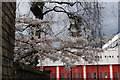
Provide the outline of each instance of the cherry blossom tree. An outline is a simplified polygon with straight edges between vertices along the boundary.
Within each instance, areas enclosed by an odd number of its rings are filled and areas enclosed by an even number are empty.
[[[102,28],[101,9],[101,5],[97,2],[61,2],[54,1],[50,2],[33,2],[29,4],[31,5],[30,9],[36,18],[33,19],[27,18],[28,16],[24,18],[17,18],[16,21],[16,34],[15,39],[16,37],[15,48],[15,57],[14,61],[18,61],[31,65],[36,65],[36,62],[39,58],[41,61],[47,58],[48,58],[54,61],[59,61],[63,62],[66,66],[68,68],[72,67],[75,64],[73,63],[80,62],[82,58],[83,59],[88,62],[92,63],[98,60],[94,57],[102,51],[100,47],[103,41],[102,40],[102,34],[101,32]],[[61,23],[59,19],[58,20],[54,20],[54,16],[58,14],[57,18],[60,14],[65,15],[63,21],[61,18]],[[64,24],[61,26],[64,27],[60,30],[58,26],[57,26],[53,24]],[[60,32],[55,33],[53,26],[58,28],[56,29]],[[60,35],[64,33],[68,35],[62,36]],[[65,24],[68,23],[67,25]]]

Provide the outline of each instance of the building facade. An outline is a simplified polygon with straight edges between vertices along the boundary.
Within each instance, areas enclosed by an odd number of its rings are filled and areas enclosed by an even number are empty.
[[[83,60],[84,61],[80,64],[76,64],[76,66],[71,68],[71,71],[68,71],[64,69],[64,65],[58,61],[59,62],[53,62],[49,60],[49,59],[44,62],[45,63],[43,69],[44,70],[50,70],[52,71],[51,75],[51,79],[58,79],[56,80],[65,79],[71,79],[69,80],[73,79],[86,80],[86,79],[90,80],[95,79],[93,80],[97,79],[101,80],[105,79],[110,80],[120,80],[120,65],[119,61],[120,57],[119,51],[120,43],[120,33],[119,33],[115,36],[104,45],[103,46],[102,48],[103,50],[104,51],[97,56],[94,57],[99,58],[99,61],[93,64],[89,64]],[[38,65],[37,69],[38,69],[41,67]]]

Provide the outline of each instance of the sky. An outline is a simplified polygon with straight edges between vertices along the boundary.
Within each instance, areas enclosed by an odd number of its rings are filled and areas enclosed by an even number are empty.
[[[102,12],[103,16],[103,30],[104,34],[107,34],[105,35],[109,36],[113,34],[116,34],[118,31],[118,2],[106,2],[108,3],[104,2],[103,5],[103,7],[105,7]]]
[[[116,34],[118,31],[118,2],[103,2],[102,4],[104,9],[102,11],[103,23],[102,21],[103,25],[102,24],[103,33],[107,36],[111,36],[112,34]],[[19,5],[19,10],[17,9],[16,13],[19,13],[23,15],[24,14],[28,13],[30,11],[29,8],[29,4],[25,2],[21,2]],[[56,29],[56,31],[60,29],[59,27],[54,28]],[[32,12],[31,14],[30,12],[32,18],[33,15]]]

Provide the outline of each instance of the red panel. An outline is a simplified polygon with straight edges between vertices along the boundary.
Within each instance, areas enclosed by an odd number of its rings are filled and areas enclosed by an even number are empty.
[[[71,75],[73,79],[74,77],[74,72],[76,75],[75,79],[76,78],[78,78],[78,73],[80,73],[82,79],[83,77],[83,66],[80,66],[72,67],[72,71],[64,70],[64,67],[63,66],[59,67],[59,71],[60,77],[61,79],[63,74],[64,74],[64,78],[68,78],[68,74],[69,74],[69,78],[71,78]],[[72,72],[72,76],[71,74]]]
[[[43,70],[51,70],[52,71],[50,75],[51,79],[52,78],[52,74],[54,74],[54,78],[56,78],[56,66],[47,66],[43,68],[45,69]]]
[[[80,73],[81,78],[83,78],[83,66],[75,66],[77,67],[72,67],[72,78],[76,78],[74,77],[79,78],[78,74]],[[75,75],[76,73],[76,77]]]
[[[35,68],[38,70],[41,68],[37,67]]]
[[[86,66],[86,78],[88,79],[89,72],[91,74],[91,78],[93,78],[93,73],[95,73],[96,72],[97,74],[97,66],[90,66],[92,65],[88,66],[90,65]]]
[[[40,71],[44,70],[44,69],[43,65],[42,67],[38,66],[35,68],[38,70],[42,70]]]
[[[105,72],[107,72],[107,76],[108,74],[107,79],[110,79],[110,66],[108,65],[101,65],[100,67],[99,65],[99,69],[98,72],[102,72],[103,74],[102,75],[104,79],[105,77]],[[99,77],[100,77],[100,76],[99,75]]]
[[[113,76],[111,77],[115,78],[115,72],[118,72],[118,78],[120,78],[120,65],[114,65],[112,66],[113,70]],[[117,80],[119,79],[114,79]]]
[[[64,66],[60,66],[59,69],[59,77],[62,78],[62,74],[64,74],[64,78],[68,78],[68,75],[67,75],[69,72],[69,78],[71,74],[70,75],[70,71],[64,69]]]
[[[109,65],[100,65],[102,66],[98,65],[100,66],[94,65],[89,65],[87,66],[86,67],[86,76],[88,79],[88,73],[92,74],[91,75],[91,78],[94,78],[94,73],[96,73],[96,77],[98,78],[99,77],[100,79],[100,74],[98,75],[99,72],[102,72],[102,78],[105,78],[105,75],[104,75],[106,71],[107,73],[106,79],[107,77],[109,79],[110,78],[110,74]]]
[[[91,73],[91,77],[94,78],[94,73],[96,73],[96,77],[98,78],[99,77],[100,79],[100,71],[102,74],[102,78],[105,78],[105,72],[107,72],[107,77],[109,80],[110,76],[110,71],[109,67],[111,66],[107,65],[98,65],[100,66],[94,65],[87,65],[86,68],[86,78],[88,78],[88,73]],[[61,75],[64,75],[64,78],[68,78],[68,73],[70,75],[69,78],[71,78],[71,75],[73,79],[74,77],[77,78],[78,78],[78,74],[80,73],[82,78],[83,78],[83,66],[79,65],[81,66],[72,67],[72,71],[64,70],[64,66],[60,66],[59,69],[59,77],[62,78],[63,76]],[[54,73],[56,79],[56,66],[47,66],[43,68],[45,69],[43,70],[51,70],[52,72],[51,71],[51,76],[52,78],[52,73]],[[118,73],[120,70],[120,66],[116,65],[113,65],[113,73],[118,71]],[[39,67],[35,68],[38,69],[39,69]],[[120,77],[120,73],[119,73],[119,77]],[[99,76],[98,74],[99,72]],[[72,72],[72,75],[71,74]]]

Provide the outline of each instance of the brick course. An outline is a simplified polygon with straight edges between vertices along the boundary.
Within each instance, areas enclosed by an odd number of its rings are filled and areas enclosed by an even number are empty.
[[[2,2],[2,78],[9,78],[14,77],[13,61],[14,55],[13,57],[14,53],[14,48],[15,38],[14,40],[15,36],[15,13],[16,5],[15,7],[16,3],[14,2]]]
[[[2,3],[0,1],[0,80],[1,80],[2,76]]]

